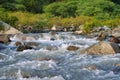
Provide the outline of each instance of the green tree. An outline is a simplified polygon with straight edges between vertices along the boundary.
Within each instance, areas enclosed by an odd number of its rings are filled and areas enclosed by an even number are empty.
[[[38,13],[42,13],[43,11],[44,4],[45,5],[49,3],[49,1],[47,0],[23,0],[23,3],[26,7],[29,12]]]

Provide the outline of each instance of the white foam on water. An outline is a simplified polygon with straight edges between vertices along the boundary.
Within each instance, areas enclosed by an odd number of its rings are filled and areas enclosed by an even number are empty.
[[[25,61],[19,62],[11,66],[14,66],[18,67],[16,66],[26,68],[37,69],[42,70],[56,67],[57,66],[55,62],[52,60],[48,61],[50,60],[46,61],[45,60],[43,61]]]
[[[27,78],[23,78],[21,77],[17,79],[19,80],[65,80],[60,74],[59,76],[49,77],[42,78],[36,77]]]

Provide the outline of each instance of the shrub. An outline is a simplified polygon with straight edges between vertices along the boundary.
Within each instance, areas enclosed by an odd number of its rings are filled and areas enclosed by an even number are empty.
[[[82,28],[84,33],[87,34],[85,33],[89,33],[93,32],[94,28],[97,27],[104,25],[102,24],[103,23],[97,20],[93,20],[95,19],[91,20],[92,21],[88,22],[85,23],[83,28]]]

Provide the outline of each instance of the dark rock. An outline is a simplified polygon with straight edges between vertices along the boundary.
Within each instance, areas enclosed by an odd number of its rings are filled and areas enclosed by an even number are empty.
[[[79,48],[80,47],[73,46],[69,46],[68,45],[67,50],[72,51],[78,50]]]
[[[22,44],[22,43],[18,41],[16,42],[15,43],[16,46],[21,46]]]
[[[18,45],[17,51],[22,51],[26,49],[24,45],[20,45],[19,47]]]
[[[98,40],[102,41],[106,39],[107,35],[106,33],[100,33],[97,38],[97,40]]]
[[[56,39],[52,38],[50,40],[54,41]]]
[[[112,35],[109,39],[110,42],[119,43],[120,43],[120,40],[117,38],[113,36]]]
[[[29,49],[33,49],[31,46],[21,45],[19,47],[18,45],[17,51],[21,51]]]
[[[0,43],[0,50],[8,48],[6,47],[8,46],[2,43]]]
[[[83,53],[93,55],[102,55],[115,54],[120,52],[120,50],[118,44],[110,42],[108,42],[102,41],[98,43],[91,46],[86,49],[81,51],[81,53]]]
[[[120,66],[115,67],[112,71],[115,73],[113,74],[119,74],[120,72]]]

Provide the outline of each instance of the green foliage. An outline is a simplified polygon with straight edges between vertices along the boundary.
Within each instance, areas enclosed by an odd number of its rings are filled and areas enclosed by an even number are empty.
[[[74,1],[70,1],[72,2],[63,3],[65,2],[56,2],[49,5],[44,8],[45,13],[47,13],[51,14],[55,16],[68,17],[75,16],[75,12],[77,8],[76,3],[78,2]]]
[[[15,3],[6,2],[2,4],[2,7],[9,11],[19,11],[17,10],[25,11],[26,7],[22,4],[20,4],[13,2]]]
[[[2,23],[0,23],[0,31],[3,31],[4,29],[4,27]]]
[[[43,29],[47,27],[48,28],[52,27],[54,25],[68,27],[72,26],[70,25],[72,24],[77,27],[81,25],[84,25],[83,29],[84,33],[91,32],[93,32],[92,31],[94,27],[106,25],[110,27],[111,28],[113,28],[120,25],[120,4],[120,0],[0,0],[0,20],[4,21],[14,26],[17,25],[25,25],[29,26],[30,25],[34,25],[35,27],[33,28]]]
[[[100,24],[100,21],[96,20],[92,19],[94,20],[92,20],[89,22],[87,22],[85,23],[83,28],[82,28],[84,33],[87,34],[85,33],[90,33],[94,31],[92,30],[96,27],[103,26],[103,25],[102,21]]]
[[[26,8],[29,12],[38,13],[42,13],[43,11],[43,6],[46,4],[48,4],[48,0],[23,0],[23,4],[27,7]]]
[[[38,29],[42,30],[46,27],[44,26],[47,26],[47,20],[45,18],[44,20],[40,20],[35,23],[35,28]]]
[[[114,19],[112,20],[108,20],[104,22],[104,25],[106,25],[112,29],[114,29],[114,28],[119,26],[120,24],[120,19]]]

